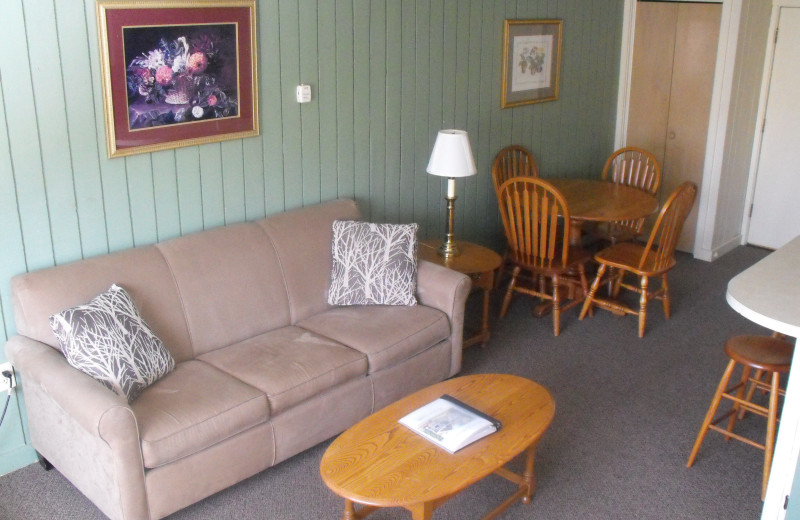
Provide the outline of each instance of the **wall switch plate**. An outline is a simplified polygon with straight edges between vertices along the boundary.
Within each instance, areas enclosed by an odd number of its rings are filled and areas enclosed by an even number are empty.
[[[16,379],[12,365],[9,361],[4,363],[0,364],[0,392],[5,392],[12,388],[16,387]],[[2,373],[7,371],[11,373],[11,382],[9,387],[9,381]]]
[[[306,103],[311,101],[311,89],[310,85],[305,84],[297,85],[296,93],[297,103]]]

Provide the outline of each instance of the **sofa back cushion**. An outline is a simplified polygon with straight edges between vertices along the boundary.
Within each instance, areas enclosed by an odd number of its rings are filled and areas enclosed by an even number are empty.
[[[261,227],[253,223],[240,223],[189,235],[161,243],[156,246],[162,253],[174,277],[185,315],[195,356],[220,348],[289,324],[289,305],[285,285],[275,250]]]
[[[178,293],[170,271],[160,252],[153,246],[145,246],[19,275],[11,279],[11,291],[17,332],[58,349],[58,344],[49,324],[49,316],[69,308],[84,304],[116,283],[127,291],[145,321],[179,362],[193,357],[189,334],[182,310]]]
[[[341,199],[280,214],[256,222],[264,229],[274,245],[283,271],[289,298],[290,318],[292,324],[330,308],[327,302],[327,294],[331,279],[332,263],[332,225],[335,220],[360,220],[360,214],[354,200]]]

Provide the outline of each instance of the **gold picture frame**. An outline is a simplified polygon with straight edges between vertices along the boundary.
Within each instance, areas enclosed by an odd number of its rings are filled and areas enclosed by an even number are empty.
[[[255,136],[259,134],[259,118],[258,114],[256,0],[97,0],[96,11],[108,158]]]
[[[506,108],[535,103],[557,100],[559,87],[562,25],[562,20],[505,20],[503,48],[502,86],[501,107]]]

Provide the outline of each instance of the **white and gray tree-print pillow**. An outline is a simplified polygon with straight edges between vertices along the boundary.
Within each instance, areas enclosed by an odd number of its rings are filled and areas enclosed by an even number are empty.
[[[173,357],[164,345],[143,320],[127,292],[115,284],[105,292],[92,299],[89,303],[65,310],[50,317],[50,325],[68,362],[74,367],[93,377],[119,395],[131,402],[147,387],[171,371],[176,366]]]
[[[417,224],[378,224],[355,221],[337,221],[333,223],[332,253],[333,257],[332,279],[328,294],[328,303],[332,305],[416,305],[417,263]]]

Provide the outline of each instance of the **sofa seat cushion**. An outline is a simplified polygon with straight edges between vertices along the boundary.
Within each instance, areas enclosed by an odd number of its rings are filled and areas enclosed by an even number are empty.
[[[298,326],[328,337],[366,354],[369,362],[369,374],[411,358],[446,339],[450,336],[450,325],[446,314],[430,307],[418,306],[368,306],[340,307],[329,310],[301,321]]]
[[[352,379],[365,376],[367,369],[367,361],[364,354],[335,341],[298,327],[289,326],[278,329],[203,355],[200,359],[262,391],[267,395],[272,416],[276,415],[305,400]]]
[[[197,361],[188,361],[178,364],[174,370],[145,390],[131,405],[139,427],[144,465],[148,468],[158,467],[200,451],[268,420],[270,415],[268,402],[264,393],[203,362]]]

